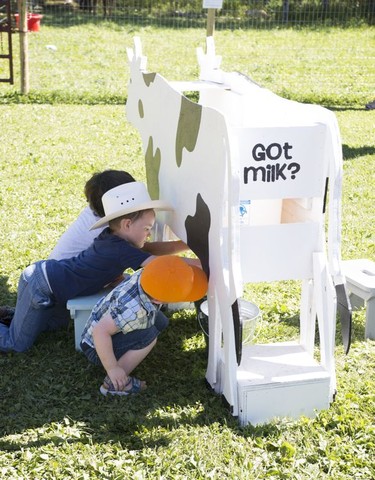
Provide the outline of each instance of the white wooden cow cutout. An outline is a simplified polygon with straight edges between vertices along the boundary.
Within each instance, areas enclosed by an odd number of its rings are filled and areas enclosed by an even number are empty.
[[[336,119],[332,113],[318,106],[304,105],[283,99],[257,85],[245,76],[220,70],[221,57],[216,56],[212,37],[207,39],[207,55],[199,48],[200,81],[194,82],[169,82],[157,73],[146,73],[146,59],[142,54],[140,39],[136,38],[134,50],[128,49],[130,72],[127,107],[127,118],[141,133],[146,162],[147,182],[151,197],[167,200],[174,206],[174,212],[158,214],[158,223],[168,227],[196,253],[209,277],[208,307],[210,340],[206,378],[213,388],[224,395],[235,415],[239,415],[241,423],[260,423],[276,416],[312,415],[314,410],[327,407],[332,399],[336,386],[333,354],[336,316],[336,288],[344,283],[340,267],[340,202],[342,167],[341,148]],[[271,281],[282,279],[302,279],[301,320],[301,337],[297,344],[241,347],[238,303],[244,282]],[[325,248],[324,213],[327,200],[327,179],[330,183],[329,201],[328,260]],[[315,319],[318,318],[321,356],[320,364],[313,359]],[[293,397],[290,408],[275,408],[275,403],[267,401],[276,385],[283,406]],[[181,92],[195,90],[200,92],[199,103],[190,102]],[[248,207],[249,220],[240,222],[240,216]]]
[[[147,183],[151,198],[169,198],[174,208],[174,214],[159,214],[158,221],[168,225],[179,238],[186,242],[201,260],[204,269],[209,275],[209,297],[210,311],[216,311],[216,321],[210,316],[210,338],[221,338],[222,330],[228,352],[234,349],[234,333],[228,322],[221,323],[221,318],[231,319],[231,306],[242,293],[242,284],[237,282],[238,291],[234,282],[231,247],[233,230],[229,220],[232,216],[230,210],[234,208],[238,185],[234,181],[229,184],[229,146],[224,116],[212,108],[203,108],[187,99],[159,74],[145,73],[146,60],[142,55],[140,41],[135,39],[135,51],[128,50],[131,77],[128,88],[127,117],[141,133],[146,160]],[[219,387],[217,376],[217,366],[220,351],[214,349],[211,341],[208,377],[211,385]],[[236,403],[236,387],[229,384],[222,386],[231,405]],[[226,376],[228,381],[236,374],[228,372]]]

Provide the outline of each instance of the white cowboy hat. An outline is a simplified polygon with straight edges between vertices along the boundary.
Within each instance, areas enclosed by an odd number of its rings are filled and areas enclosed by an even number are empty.
[[[102,200],[105,216],[89,228],[92,230],[101,227],[111,220],[130,213],[148,209],[173,210],[172,206],[166,202],[161,200],[151,200],[145,185],[141,182],[131,182],[129,183],[120,185],[108,191],[102,196]]]

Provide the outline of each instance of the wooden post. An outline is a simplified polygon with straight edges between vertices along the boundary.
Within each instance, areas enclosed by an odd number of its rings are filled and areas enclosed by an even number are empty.
[[[26,0],[18,0],[19,26],[20,52],[20,64],[21,86],[21,94],[29,94],[29,67],[28,44],[28,30],[27,11],[27,7]]]
[[[208,8],[207,19],[207,37],[213,36],[214,32],[215,20],[215,9],[213,8]]]

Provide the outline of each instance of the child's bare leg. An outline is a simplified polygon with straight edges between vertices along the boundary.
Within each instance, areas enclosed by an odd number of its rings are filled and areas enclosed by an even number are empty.
[[[130,350],[126,352],[123,356],[118,359],[118,365],[124,370],[127,375],[130,375],[133,370],[143,361],[153,348],[157,341],[156,337],[148,346],[143,349],[137,350]]]
[[[128,378],[125,384],[125,388],[117,388],[113,386],[118,392],[123,392],[124,395],[128,391],[132,393],[137,393],[142,390],[146,389],[146,382],[134,378],[129,376],[132,371],[143,361],[150,352],[156,343],[157,339],[155,338],[148,346],[143,349],[137,350],[129,350],[118,359],[117,364],[120,369],[122,369],[125,374]],[[100,389],[101,393],[107,395],[110,386],[109,382],[105,379],[103,384]]]

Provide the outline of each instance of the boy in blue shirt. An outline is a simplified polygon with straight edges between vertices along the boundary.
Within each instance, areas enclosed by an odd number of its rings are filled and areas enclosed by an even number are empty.
[[[40,261],[27,267],[20,276],[16,308],[10,327],[0,323],[0,351],[12,351],[23,352],[31,347],[42,331],[55,330],[67,325],[70,319],[66,307],[67,300],[84,295],[89,295],[97,292],[123,274],[124,270],[129,268],[136,270],[144,266],[156,255],[175,254],[187,248],[183,242],[154,242],[154,251],[147,252],[142,249],[152,229],[155,219],[154,209],[172,209],[167,203],[159,200],[151,200],[144,184],[140,182],[132,182],[115,187],[104,194],[102,200],[106,215],[94,224],[91,228],[96,228],[107,223],[110,225],[94,240],[92,245],[77,256],[69,259]],[[185,259],[186,262],[199,265],[199,259]]]
[[[136,181],[128,172],[121,170],[108,169],[101,172],[97,172],[85,183],[84,192],[88,204],[82,211],[76,219],[61,236],[48,258],[58,260],[74,257],[91,245],[93,241],[103,230],[105,226],[91,231],[90,228],[96,221],[105,216],[102,200],[102,195],[109,190],[123,184]],[[0,306],[0,322],[9,327],[14,315],[15,308],[7,306]]]
[[[146,383],[129,374],[141,363],[155,346],[158,335],[168,326],[168,320],[158,307],[163,303],[169,303],[191,301],[195,301],[203,297],[207,290],[207,280],[203,271],[197,267],[188,265],[182,258],[175,256],[162,256],[154,259],[141,270],[133,274],[130,278],[125,280],[99,301],[93,309],[82,335],[81,348],[91,363],[103,366],[107,373],[99,391],[104,395],[127,395],[137,393],[146,388]]]
[[[86,183],[84,189],[84,194],[87,201],[87,205],[81,212],[75,220],[60,237],[48,258],[58,260],[77,256],[80,252],[88,248],[105,227],[92,230],[89,229],[96,221],[105,216],[102,200],[102,196],[109,190],[123,184],[136,181],[128,172],[121,170],[108,169],[101,172],[95,172]]]

